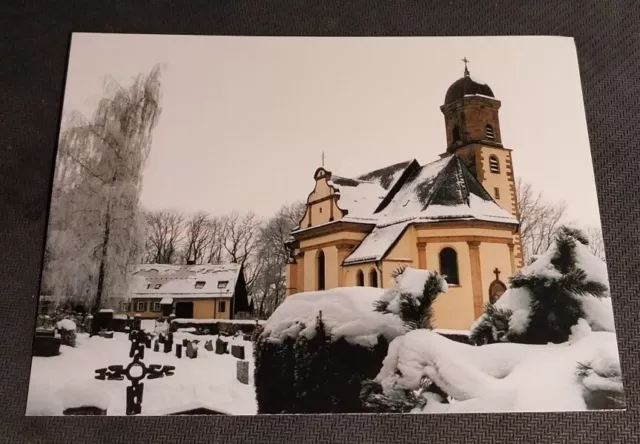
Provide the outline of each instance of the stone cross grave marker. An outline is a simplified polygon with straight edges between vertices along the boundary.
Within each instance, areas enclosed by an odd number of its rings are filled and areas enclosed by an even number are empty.
[[[103,368],[95,370],[95,378],[101,380],[122,380],[126,377],[131,383],[126,392],[126,415],[135,415],[141,413],[141,405],[144,388],[144,383],[139,382],[145,378],[150,379],[161,378],[165,376],[172,376],[175,366],[163,366],[155,364],[147,366],[142,361],[144,358],[145,345],[148,339],[146,333],[141,330],[135,330],[130,333],[129,338],[131,342],[131,346],[129,356],[134,359],[125,367],[121,365],[113,365]]]

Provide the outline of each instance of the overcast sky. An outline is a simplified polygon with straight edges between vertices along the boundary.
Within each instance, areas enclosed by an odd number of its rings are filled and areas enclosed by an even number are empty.
[[[600,226],[600,221],[574,40],[557,37],[355,38],[225,37],[77,34],[73,35],[64,108],[91,114],[101,94],[105,74],[127,85],[136,74],[150,71],[157,62],[165,66],[162,79],[162,114],[154,133],[150,157],[144,175],[142,203],[148,209],[204,210],[216,215],[233,211],[252,211],[267,218],[282,204],[305,198],[314,186],[313,173],[321,163],[321,152],[326,152],[326,167],[341,176],[353,176],[387,165],[414,158],[423,164],[435,160],[445,149],[444,119],[439,109],[449,85],[463,75],[462,57],[468,57],[471,75],[489,84],[502,106],[500,113],[503,144],[513,150],[514,174],[531,182],[551,200],[566,200],[571,218],[586,226]]]

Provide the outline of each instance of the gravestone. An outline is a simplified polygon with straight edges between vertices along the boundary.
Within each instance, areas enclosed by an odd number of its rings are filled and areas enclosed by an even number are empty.
[[[182,345],[180,344],[176,344],[176,356],[177,358],[181,358],[182,356]]]
[[[243,340],[246,341],[251,341],[252,336],[249,334],[245,334],[247,333],[243,334]]]
[[[249,382],[249,362],[244,360],[240,360],[242,361],[237,361],[237,380],[242,383],[244,384],[248,384]]]
[[[213,347],[212,340],[209,340],[205,342],[204,348],[209,351],[213,351]]]
[[[161,333],[160,335],[159,333],[158,340],[160,344],[164,344],[165,342],[165,336]]]
[[[172,351],[173,345],[172,341],[165,341],[163,345],[164,348],[163,349],[164,353],[169,353]]]
[[[140,314],[136,314],[134,315],[133,324],[133,330],[141,330],[141,316]]]
[[[95,335],[102,331],[113,331],[113,318],[114,314],[113,310],[106,309],[102,309],[93,315],[92,324],[92,334]]]
[[[189,342],[186,349],[186,356],[191,359],[197,358],[197,345],[193,343]]]
[[[231,355],[241,360],[244,360],[245,356],[244,346],[234,345],[232,345],[231,348]]]
[[[216,346],[215,353],[218,354],[224,354],[228,353],[227,348],[227,342],[217,339],[216,342]]]
[[[60,354],[61,339],[54,336],[48,336],[50,335],[42,336],[36,334],[34,341],[33,350],[33,356],[43,357],[47,357],[56,356]]]
[[[188,343],[189,345],[189,340],[185,338],[184,340],[183,338],[182,345],[185,347],[187,347]]]
[[[157,340],[155,342],[154,340],[154,344],[153,351],[155,352],[159,352],[159,344]]]
[[[152,348],[151,347],[151,341],[152,343],[151,336],[149,335],[147,335],[145,341],[145,347],[148,349]]]

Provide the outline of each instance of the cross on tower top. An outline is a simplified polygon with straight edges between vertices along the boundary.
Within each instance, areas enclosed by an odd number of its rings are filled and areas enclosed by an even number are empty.
[[[462,60],[464,62],[465,66],[464,74],[467,78],[470,74],[470,73],[468,69],[467,65],[469,62],[465,55]]]
[[[493,272],[496,276],[496,280],[499,280],[499,276],[501,272],[497,267],[493,270]]]

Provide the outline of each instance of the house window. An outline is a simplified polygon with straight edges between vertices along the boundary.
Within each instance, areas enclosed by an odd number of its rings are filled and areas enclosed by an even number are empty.
[[[452,130],[452,138],[453,142],[456,142],[460,140],[460,130],[458,126],[456,125],[455,125]]]
[[[369,286],[372,287],[377,287],[378,285],[378,275],[376,270],[372,268],[369,274]]]
[[[358,270],[356,274],[356,282],[357,286],[364,286],[364,273],[360,270]]]
[[[440,272],[444,277],[447,283],[455,285],[459,285],[458,267],[457,260],[457,254],[455,250],[449,247],[445,247],[447,248],[442,249],[439,255],[440,268]]]
[[[319,213],[322,213],[322,207],[319,208]]]
[[[494,194],[496,199],[500,199],[500,191],[498,187],[494,187]]]
[[[121,302],[120,306],[120,310],[123,312],[129,312],[131,309],[131,304],[128,302]]]
[[[491,124],[486,124],[485,129],[485,134],[487,139],[489,140],[493,140],[495,139],[494,130]]]
[[[226,311],[226,301],[219,301],[218,304],[218,311],[222,313]]]
[[[135,307],[135,311],[138,312],[145,312],[147,309],[147,303],[145,302],[136,302]]]
[[[219,289],[223,289],[227,287],[229,281],[218,281],[217,288]]]
[[[317,264],[316,263],[317,273],[317,290],[325,290],[325,257],[324,253],[321,249],[317,254],[316,260]]]
[[[161,310],[161,306],[160,302],[153,302],[152,305],[152,311],[155,312],[160,312]]]
[[[491,155],[489,158],[489,164],[491,173],[500,173],[500,164],[498,159],[496,155]]]
[[[204,281],[196,281],[195,286],[196,289],[201,289],[205,286],[206,282]]]
[[[163,284],[155,284],[154,289],[158,289],[162,287],[160,286]]]

